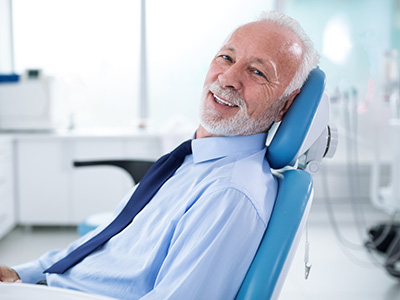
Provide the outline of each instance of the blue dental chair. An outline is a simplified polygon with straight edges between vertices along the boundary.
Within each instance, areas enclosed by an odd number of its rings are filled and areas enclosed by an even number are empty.
[[[312,72],[280,124],[274,133],[268,147],[267,158],[278,180],[278,194],[269,223],[256,255],[236,296],[236,300],[253,299],[277,299],[282,288],[288,270],[295,252],[312,203],[313,191],[313,182],[311,174],[318,172],[322,158],[333,157],[337,144],[337,133],[334,127],[328,125],[329,119],[329,98],[324,94],[325,84],[325,74],[317,67]],[[75,162],[75,166],[113,165],[124,168],[131,176],[134,182],[138,182],[152,162],[146,162],[135,169],[135,161],[97,161],[93,162]],[[84,234],[101,224],[91,223],[90,218],[79,225],[78,230],[80,234]],[[140,175],[135,175],[137,170]]]
[[[329,126],[329,98],[324,94],[325,82],[325,74],[317,67],[312,71],[292,105],[279,126],[268,147],[267,158],[278,180],[278,194],[269,223],[256,255],[241,286],[236,297],[237,300],[254,299],[278,299],[281,290],[295,252],[311,206],[313,195],[313,182],[311,174],[319,171],[320,162],[324,157],[328,158],[333,157],[337,146],[337,132],[335,127]]]

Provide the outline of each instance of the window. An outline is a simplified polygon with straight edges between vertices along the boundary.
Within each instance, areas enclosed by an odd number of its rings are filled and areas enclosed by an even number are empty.
[[[55,76],[65,87],[64,95],[68,105],[67,114],[74,117],[76,127],[81,128],[110,127],[117,128],[132,128],[137,124],[139,96],[140,0],[13,0],[15,67],[17,72],[21,73],[28,69],[41,69],[44,74]],[[197,124],[197,110],[204,77],[211,59],[228,34],[238,25],[255,19],[261,11],[270,9],[273,1],[259,0],[225,0],[221,1],[207,0],[198,1],[172,0],[147,0],[146,4],[147,16],[147,38],[149,117],[158,126],[173,116],[180,115]]]

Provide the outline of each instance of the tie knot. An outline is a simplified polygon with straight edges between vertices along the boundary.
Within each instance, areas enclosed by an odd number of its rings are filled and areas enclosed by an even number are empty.
[[[184,157],[189,154],[192,153],[191,140],[187,140],[181,144],[171,152],[171,156],[172,155],[176,157]]]

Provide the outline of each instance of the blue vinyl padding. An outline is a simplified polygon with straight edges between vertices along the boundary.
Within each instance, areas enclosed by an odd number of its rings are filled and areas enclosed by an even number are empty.
[[[277,176],[279,184],[279,190],[271,218],[256,256],[253,261],[238,293],[236,300],[249,300],[270,299],[273,293],[281,272],[289,253],[312,192],[313,185],[311,175],[303,170],[288,170]]]
[[[297,154],[300,149],[309,129],[325,88],[325,73],[318,68],[314,68],[311,72],[307,80],[288,111],[281,122],[268,148],[267,157],[271,167],[274,169],[280,169],[288,165],[296,159]]]

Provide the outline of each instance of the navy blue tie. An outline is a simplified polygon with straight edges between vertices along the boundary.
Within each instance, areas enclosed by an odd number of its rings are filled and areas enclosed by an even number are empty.
[[[105,229],[89,240],[74,250],[64,258],[54,264],[44,271],[44,273],[55,273],[62,274],[82,260],[91,253],[106,243],[110,239],[121,231],[130,224],[133,219],[152,198],[164,183],[172,176],[182,163],[186,155],[191,153],[191,139],[183,143],[170,153],[163,156],[153,164],[142,179],[139,185],[122,211]]]

